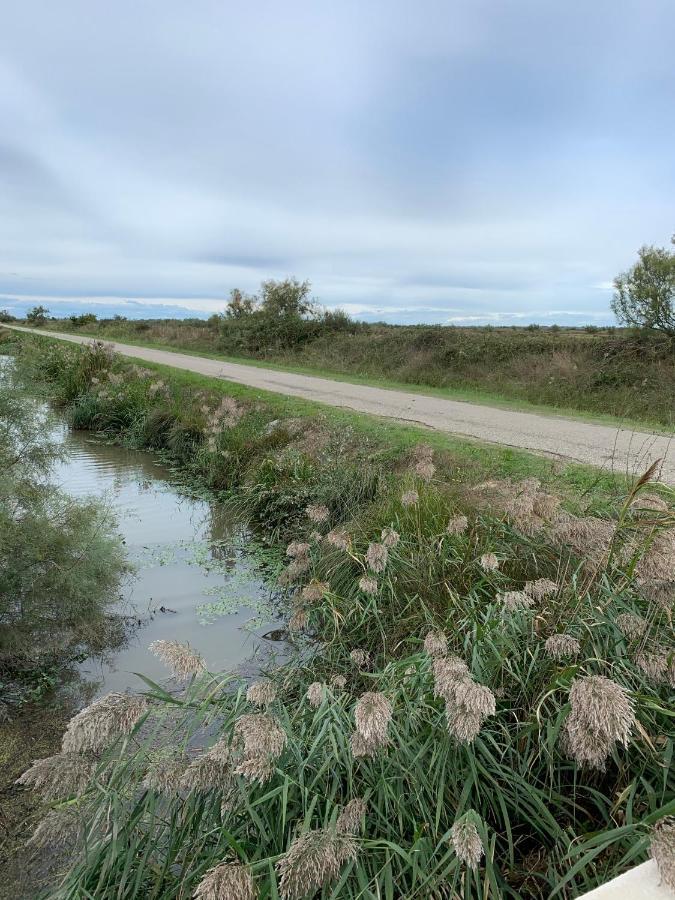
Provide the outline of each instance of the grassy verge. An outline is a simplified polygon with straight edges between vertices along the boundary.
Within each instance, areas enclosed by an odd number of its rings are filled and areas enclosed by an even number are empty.
[[[199,349],[189,344],[183,346],[151,339],[140,339],[129,334],[127,330],[106,329],[103,336],[101,331],[78,328],[76,333],[94,338],[116,340],[136,346],[181,353],[261,368],[327,378],[340,382],[366,385],[459,401],[548,416],[555,416],[611,426],[639,430],[648,429],[667,434],[675,432],[675,424],[670,417],[666,420],[655,415],[651,417],[648,403],[639,415],[612,415],[575,406],[536,402],[497,391],[466,387],[435,387],[431,385],[397,380],[388,377],[353,373],[319,365],[294,364],[290,362],[280,363],[273,360],[257,360],[249,357],[235,356],[212,350]],[[58,329],[70,334],[66,329]]]
[[[31,770],[25,779],[51,796],[55,812],[40,837],[73,843],[73,865],[52,898],[304,898],[572,898],[646,858],[651,840],[657,850],[670,836],[667,816],[675,813],[674,736],[670,696],[675,679],[672,607],[675,584],[675,512],[672,491],[638,482],[622,500],[612,498],[618,483],[600,485],[582,471],[567,477],[536,457],[466,444],[419,442],[425,432],[175,372],[135,367],[99,348],[81,348],[22,337],[18,365],[66,407],[74,426],[96,429],[131,446],[159,449],[196,482],[223,493],[278,543],[288,544],[280,584],[288,591],[290,639],[299,653],[252,686],[234,676],[207,672],[196,648],[164,641],[154,647],[177,681],[170,690],[146,680],[144,696],[106,697],[69,723],[62,752]]]

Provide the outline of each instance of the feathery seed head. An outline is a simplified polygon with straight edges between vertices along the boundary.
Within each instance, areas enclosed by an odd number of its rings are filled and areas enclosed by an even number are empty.
[[[177,792],[180,788],[182,779],[189,763],[189,758],[183,753],[172,756],[159,758],[153,761],[146,773],[142,783],[144,789],[160,794],[171,795]]]
[[[564,725],[564,744],[567,751],[581,766],[588,765],[602,770],[615,742],[628,746],[630,732],[635,720],[631,699],[621,685],[603,676],[586,676],[573,680],[570,692],[571,711]]]
[[[81,823],[76,809],[71,806],[50,810],[40,821],[28,842],[30,846],[37,848],[50,848],[71,846],[76,843],[81,827]]]
[[[424,649],[427,654],[432,657],[442,657],[447,653],[448,647],[447,639],[443,633],[438,631],[429,631],[424,640]]]
[[[616,623],[619,629],[626,638],[630,640],[634,640],[640,638],[645,632],[647,628],[647,623],[641,616],[631,613],[623,613],[616,617]]]
[[[455,691],[460,682],[469,675],[469,669],[465,662],[456,656],[435,658],[433,662],[434,690],[434,696],[444,698],[446,702],[450,699],[454,702]]]
[[[111,692],[87,707],[70,720],[62,740],[63,753],[98,753],[108,748],[111,743],[122,734],[129,734],[148,709],[148,701],[143,696],[127,693]]]
[[[371,576],[365,575],[359,579],[358,585],[360,590],[364,593],[371,595],[377,594],[378,590],[378,583],[377,579]]]
[[[226,794],[233,788],[233,773],[231,757],[231,749],[229,743],[223,740],[217,743],[191,761],[180,777],[179,787],[187,791],[197,791],[207,793],[214,790]]]
[[[257,780],[262,783],[268,780],[274,772],[275,763],[281,754],[287,741],[287,737],[277,720],[267,714],[242,715],[237,721],[234,730],[235,735],[243,744],[244,757],[236,768],[235,772],[250,780]]]
[[[37,790],[47,802],[64,799],[71,796],[79,796],[85,791],[96,768],[96,762],[91,758],[73,752],[69,752],[34,761],[33,765],[17,779],[16,783]]]
[[[469,712],[463,708],[448,703],[446,706],[446,720],[449,733],[460,743],[465,744],[472,743],[481,730],[483,719],[479,714]]]
[[[639,592],[645,599],[659,607],[669,613],[675,603],[675,579],[668,580],[664,579],[646,579],[639,583]]]
[[[364,798],[354,798],[345,805],[338,817],[336,825],[337,831],[355,834],[359,832],[363,818],[366,812],[367,806]]]
[[[386,741],[382,742],[376,740],[366,739],[358,730],[353,732],[350,738],[350,746],[352,754],[355,759],[360,758],[371,758],[375,756],[382,747],[386,745]]]
[[[372,661],[369,653],[363,649],[357,648],[350,651],[350,659],[354,665],[361,669],[367,669],[371,667]]]
[[[673,673],[675,670],[675,652],[669,652],[662,648],[659,648],[655,650],[642,652],[636,655],[635,662],[644,673],[652,680],[658,683],[673,683]]]
[[[454,850],[459,860],[470,868],[475,870],[484,854],[483,844],[477,829],[478,815],[470,811],[455,822],[450,831],[450,839]]]
[[[463,515],[456,515],[450,518],[446,527],[446,532],[450,535],[458,535],[464,533],[468,526],[468,518]]]
[[[656,534],[647,550],[638,561],[635,567],[635,576],[640,580],[650,580],[675,582],[675,529],[671,528],[667,530],[663,530]]]
[[[321,600],[329,590],[329,583],[313,580],[303,588],[301,593],[302,599],[310,603],[315,603]]]
[[[345,676],[340,674],[336,674],[331,677],[330,681],[330,685],[337,690],[343,690],[346,686],[347,680]]]
[[[509,591],[498,594],[496,598],[502,605],[504,609],[510,612],[515,612],[523,610],[533,606],[534,602],[533,598],[523,591]]]
[[[426,482],[430,482],[434,475],[436,470],[434,463],[429,460],[420,460],[414,464],[414,473],[421,479]]]
[[[383,744],[387,738],[388,729],[392,714],[392,705],[382,692],[366,692],[359,697],[355,707],[355,721],[358,732],[368,741],[377,741]]]
[[[399,543],[400,535],[395,530],[390,527],[385,527],[381,533],[381,542],[385,548],[390,549],[394,547]]]
[[[548,596],[555,594],[558,590],[558,586],[553,580],[541,578],[534,581],[529,581],[525,583],[524,591],[535,600],[541,600]]]
[[[302,631],[307,627],[308,621],[308,615],[306,610],[302,607],[296,607],[293,611],[288,623],[289,631],[294,632]]]
[[[656,862],[662,880],[671,890],[675,891],[675,817],[670,816],[657,821],[653,827],[651,837],[650,855]]]
[[[479,562],[481,567],[487,572],[495,571],[499,569],[499,561],[497,557],[494,553],[490,552],[481,556]]]
[[[376,573],[380,573],[384,571],[388,558],[388,551],[386,546],[381,543],[371,542],[368,547],[366,558],[367,563],[370,569]]]
[[[415,490],[411,490],[404,492],[401,498],[401,503],[405,508],[409,508],[416,505],[419,501],[419,493]]]
[[[357,854],[357,846],[352,836],[347,833],[335,831],[331,829],[318,829],[303,833],[292,843],[288,851],[276,864],[279,881],[280,894],[283,900],[298,900],[317,891],[338,878],[341,870],[347,862],[355,859]]]
[[[309,544],[305,542],[292,541],[288,546],[286,551],[286,555],[294,559],[305,557],[309,555],[311,549]]]
[[[330,513],[328,508],[322,504],[311,504],[307,506],[305,511],[309,519],[316,524],[320,524],[326,521],[329,517]]]
[[[334,529],[326,535],[325,541],[340,550],[347,551],[351,544],[351,540],[347,532],[343,529]]]
[[[570,657],[575,657],[579,655],[580,651],[580,644],[578,640],[570,635],[566,634],[556,634],[549,637],[545,642],[545,652],[552,658],[558,660]]]
[[[274,702],[277,696],[277,689],[274,683],[268,679],[264,679],[253,683],[247,688],[246,697],[247,701],[261,707],[268,705]]]
[[[456,704],[470,714],[478,716],[483,719],[496,714],[496,703],[494,694],[487,686],[476,683],[468,677],[459,682],[455,691],[455,700]]]
[[[247,866],[236,862],[224,862],[208,870],[194,892],[194,900],[255,900],[258,895],[251,873]]]
[[[324,698],[325,686],[322,682],[314,682],[310,684],[306,693],[306,697],[310,705],[315,708],[319,708]]]
[[[187,644],[174,640],[156,640],[150,644],[148,649],[167,666],[175,677],[182,680],[198,675],[207,670],[202,656]]]

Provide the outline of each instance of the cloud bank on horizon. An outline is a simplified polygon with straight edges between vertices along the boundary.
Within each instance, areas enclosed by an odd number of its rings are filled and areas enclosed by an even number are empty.
[[[675,227],[674,4],[669,0],[622,0],[547,4],[534,0],[452,0],[260,3],[149,1],[102,4],[71,0],[50,4],[26,0],[5,6],[0,43],[0,306],[19,312],[41,301],[56,315],[89,309],[104,315],[195,316],[221,310],[232,286],[254,291],[261,280],[292,275],[309,279],[319,300],[366,320],[457,323],[610,322],[611,278],[632,263],[642,243],[666,244]]]

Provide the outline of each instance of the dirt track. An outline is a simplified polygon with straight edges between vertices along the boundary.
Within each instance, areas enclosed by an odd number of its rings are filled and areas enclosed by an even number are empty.
[[[116,351],[128,357],[167,365],[257,388],[405,422],[416,423],[437,430],[589,464],[622,473],[641,474],[656,459],[662,459],[661,479],[675,485],[675,438],[648,432],[641,432],[560,417],[515,411],[448,399],[332,380],[325,378],[272,370],[185,354],[112,342]],[[92,338],[40,330],[43,335],[78,343],[87,343]],[[19,329],[32,333],[33,329]]]

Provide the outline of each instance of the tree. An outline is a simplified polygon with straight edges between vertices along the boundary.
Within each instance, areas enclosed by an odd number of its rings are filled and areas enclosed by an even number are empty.
[[[241,318],[250,314],[255,310],[257,298],[254,296],[247,295],[237,288],[233,288],[230,294],[230,299],[227,305],[225,315],[230,318]]]
[[[37,327],[45,324],[49,310],[42,305],[38,305],[30,309],[26,315],[26,322]]]
[[[262,311],[271,316],[281,318],[299,318],[316,315],[317,311],[316,303],[311,300],[310,293],[311,285],[309,281],[300,282],[294,278],[288,278],[281,281],[269,280],[261,283],[261,303]]]
[[[639,260],[632,268],[616,277],[614,281],[615,293],[612,302],[612,309],[621,324],[646,328],[660,331],[675,338],[675,252],[667,249],[653,246],[644,246],[638,252]],[[670,242],[675,244],[675,235]]]

